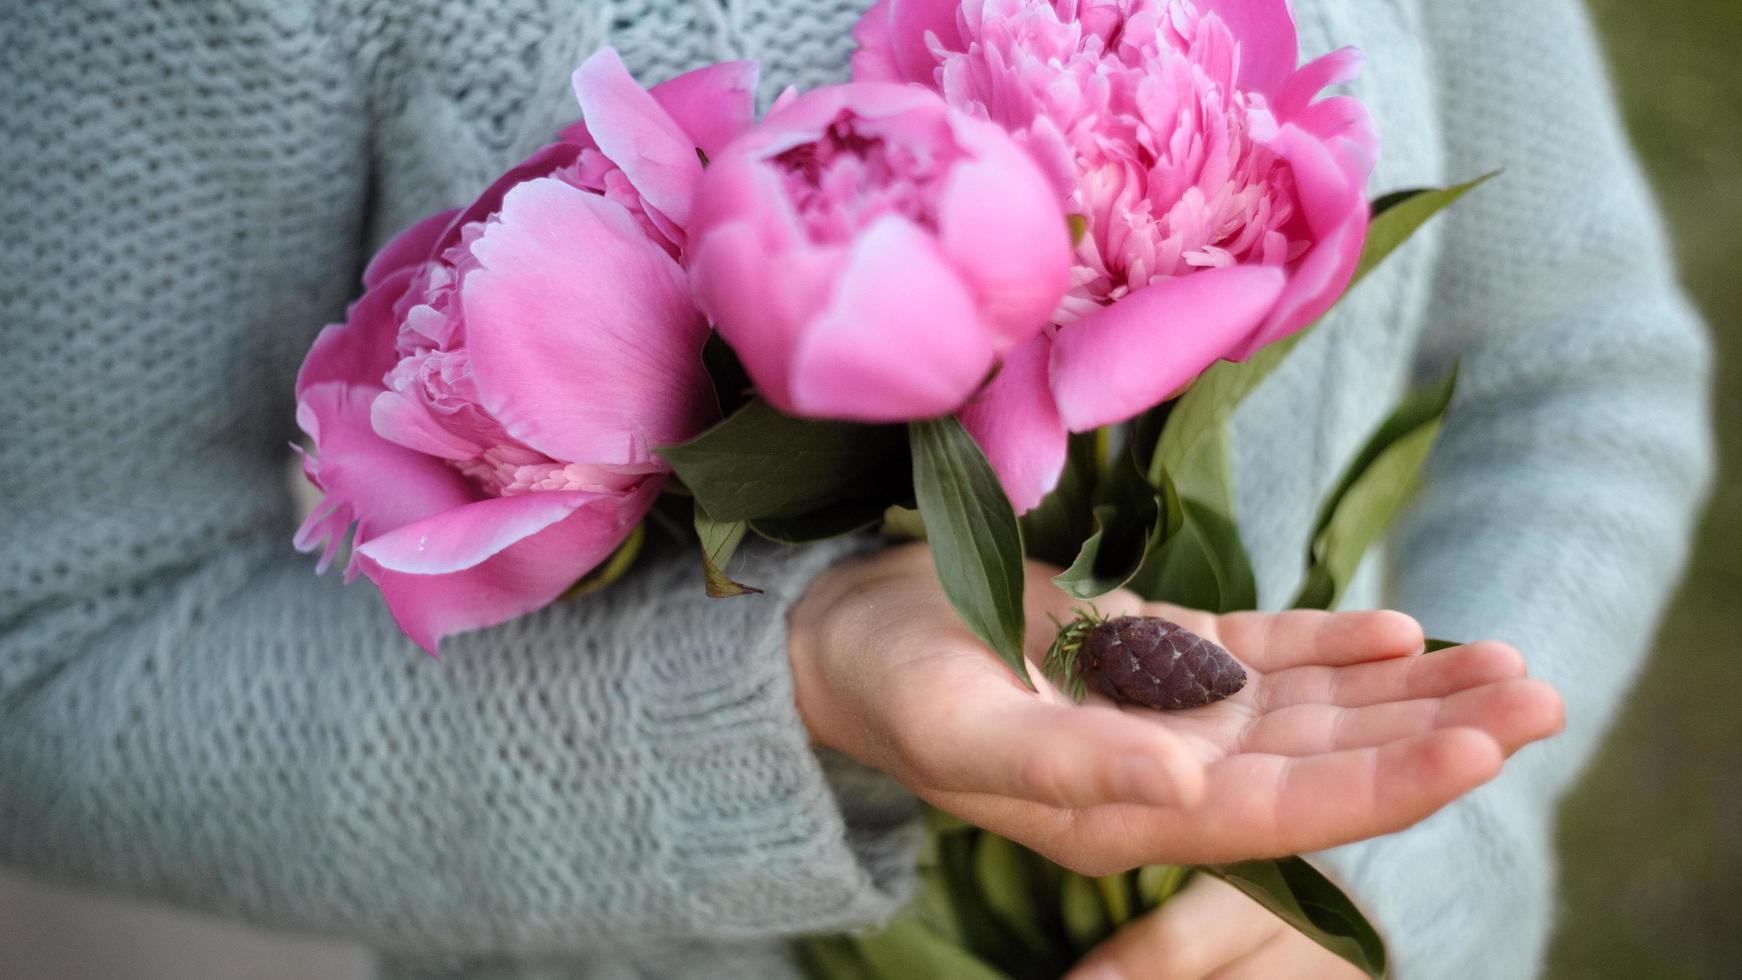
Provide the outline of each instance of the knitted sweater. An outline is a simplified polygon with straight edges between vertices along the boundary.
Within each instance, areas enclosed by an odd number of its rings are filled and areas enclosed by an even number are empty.
[[[911,803],[881,778],[818,759],[797,719],[783,649],[783,607],[836,550],[757,551],[743,577],[770,588],[766,597],[721,603],[701,599],[692,556],[658,551],[615,589],[449,643],[439,664],[404,642],[366,584],[346,588],[288,549],[292,518],[285,480],[292,376],[316,329],[340,314],[371,246],[419,215],[459,202],[575,115],[566,76],[595,45],[613,42],[644,83],[723,57],[761,59],[766,91],[842,79],[861,0],[64,0],[0,4],[0,227],[0,334],[9,370],[0,400],[0,861],[56,877],[372,944],[405,976],[780,976],[783,936],[872,924],[897,907],[906,881]],[[1515,758],[1501,778],[1410,831],[1319,856],[1389,937],[1402,978],[1528,976],[1538,964],[1552,918],[1552,810],[1595,746],[1636,670],[1678,565],[1708,466],[1705,338],[1675,286],[1658,220],[1620,130],[1588,25],[1574,0],[1295,0],[1307,54],[1356,43],[1370,60],[1355,85],[1386,140],[1375,191],[1506,170],[1368,281],[1244,405],[1234,421],[1238,511],[1267,605],[1291,595],[1316,501],[1407,381],[1461,359],[1462,385],[1419,504],[1352,601],[1407,609],[1434,635],[1509,639],[1568,698],[1568,732]]]

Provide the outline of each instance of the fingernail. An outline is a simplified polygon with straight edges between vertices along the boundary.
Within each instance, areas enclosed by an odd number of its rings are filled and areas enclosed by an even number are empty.
[[[1113,771],[1113,790],[1121,800],[1171,806],[1179,801],[1180,791],[1177,782],[1167,767],[1154,758],[1141,755],[1129,755],[1118,760]]]

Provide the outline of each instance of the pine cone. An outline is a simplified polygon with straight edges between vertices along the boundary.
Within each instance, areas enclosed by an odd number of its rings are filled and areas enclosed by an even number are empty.
[[[1124,616],[1091,625],[1082,635],[1075,665],[1080,678],[1095,690],[1121,704],[1134,704],[1161,710],[1175,710],[1198,707],[1220,701],[1240,691],[1246,683],[1246,673],[1226,650],[1181,626],[1161,618]]]

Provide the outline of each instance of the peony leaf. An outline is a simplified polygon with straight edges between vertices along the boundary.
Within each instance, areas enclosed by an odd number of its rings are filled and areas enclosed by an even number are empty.
[[[1318,944],[1364,971],[1370,977],[1379,980],[1386,975],[1386,951],[1379,935],[1341,890],[1298,856],[1272,860],[1260,860],[1200,869],[1233,885]]]
[[[1381,425],[1346,470],[1322,506],[1309,549],[1306,579],[1294,604],[1298,608],[1330,609],[1354,574],[1364,553],[1385,531],[1412,495],[1455,389],[1456,371],[1444,380],[1416,391]]]
[[[960,944],[930,928],[924,923],[912,917],[897,917],[885,931],[858,939],[859,950],[876,977],[909,980],[1005,980],[1004,974],[975,956]]]
[[[1180,528],[1157,547],[1128,586],[1148,601],[1163,601],[1211,612],[1222,613],[1255,608],[1257,599],[1254,573],[1235,524],[1226,513],[1196,499],[1179,496]]]
[[[771,541],[788,544],[801,544],[868,530],[877,526],[889,508],[884,501],[843,499],[823,509],[799,516],[762,518],[748,522],[750,530]]]
[[[600,565],[586,575],[564,594],[563,599],[573,599],[599,591],[615,582],[627,573],[639,556],[646,538],[646,524],[638,524],[620,546]]]
[[[1138,894],[1144,910],[1150,910],[1160,906],[1183,887],[1193,871],[1190,867],[1178,865],[1146,865],[1134,871]]]
[[[1235,409],[1306,335],[1304,331],[1263,347],[1244,363],[1218,361],[1195,380],[1169,414],[1150,462],[1149,476],[1159,484],[1162,471],[1167,472],[1182,496],[1194,497],[1227,513],[1232,511],[1227,424]]]
[[[1151,478],[1158,479],[1158,469],[1167,469],[1181,494],[1214,506],[1224,513],[1232,513],[1226,426],[1236,408],[1308,334],[1312,327],[1261,348],[1243,363],[1222,361],[1213,365],[1197,378],[1170,413],[1151,464]],[[1444,189],[1415,189],[1391,193],[1375,200],[1367,239],[1350,288],[1387,258],[1432,217],[1495,176],[1496,172]]]
[[[725,574],[724,570],[742,539],[748,526],[746,521],[720,522],[710,517],[698,500],[694,509],[694,526],[700,539],[707,595],[714,598],[727,598],[758,593],[762,590],[736,582]]]
[[[794,943],[795,958],[801,971],[808,980],[882,980],[872,967],[860,949],[861,940],[848,935],[802,937]]]
[[[1052,902],[1059,885],[1060,869],[1022,846],[990,832],[977,834],[972,871],[985,904],[1002,925],[1009,930],[1025,949],[1009,951],[1029,959],[1054,953],[1054,940],[1046,925],[1058,916]]]
[[[1066,872],[1063,876],[1059,895],[1060,911],[1065,931],[1078,953],[1086,953],[1110,935],[1113,930],[1100,890],[1095,880],[1072,872]]]
[[[1426,188],[1398,191],[1383,196],[1371,202],[1372,218],[1364,247],[1351,282],[1351,288],[1387,258],[1431,218],[1477,187],[1498,175],[1498,170],[1466,182],[1445,188]]]
[[[968,626],[1032,689],[1024,656],[1025,614],[1023,599],[1025,568],[1020,525],[997,477],[977,443],[953,416],[910,424],[913,486],[943,590]]]
[[[1076,558],[1084,542],[1095,530],[1093,518],[1093,498],[1099,482],[1099,465],[1096,452],[1098,433],[1071,434],[1068,442],[1066,461],[1057,486],[1033,509],[1021,517],[1024,540],[1029,556],[1058,565],[1068,565]]]
[[[686,487],[716,520],[729,521],[800,517],[829,507],[844,496],[863,494],[869,472],[878,474],[874,486],[894,488],[899,481],[882,479],[906,472],[899,455],[901,429],[894,427],[791,418],[758,399],[748,402],[718,424],[690,440],[658,449]],[[899,502],[900,495],[890,488],[885,504]]]
[[[1177,506],[1170,506],[1168,494],[1148,481],[1133,448],[1119,454],[1119,461],[1100,486],[1092,512],[1092,534],[1083,542],[1071,565],[1052,580],[1057,586],[1078,599],[1092,599],[1128,584],[1159,545],[1178,529],[1180,516]]]

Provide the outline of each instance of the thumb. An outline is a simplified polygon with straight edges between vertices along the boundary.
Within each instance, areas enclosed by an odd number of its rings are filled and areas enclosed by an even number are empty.
[[[1254,951],[1286,927],[1282,921],[1226,883],[1200,873],[1187,887],[1154,911],[1126,925],[1095,949],[1068,974],[1067,980],[1198,980]]]

